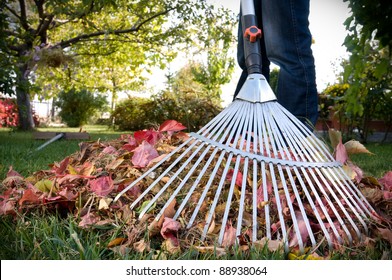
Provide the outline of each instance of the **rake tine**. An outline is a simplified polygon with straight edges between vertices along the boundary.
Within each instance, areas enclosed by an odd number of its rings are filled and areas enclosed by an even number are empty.
[[[266,236],[269,240],[270,239],[272,238],[271,229],[271,224],[269,210],[270,210],[268,195],[268,188],[266,174],[266,169],[265,162],[262,162],[261,164],[262,176],[263,196],[265,202],[268,202],[264,207],[265,216],[266,230]]]
[[[139,218],[143,217],[143,216],[149,209],[165,190],[170,186],[173,181],[177,179],[177,177],[188,165],[191,161],[199,152],[202,148],[203,148],[204,144],[201,144],[191,155],[181,166],[170,179],[160,190],[154,197],[147,206],[144,207],[139,216]],[[155,185],[157,183],[161,180],[156,180],[139,198],[143,196],[152,189]],[[134,200],[136,201],[131,205],[131,209],[132,208],[137,204],[138,200]],[[164,176],[167,173],[163,173]]]
[[[257,239],[257,232],[258,228],[257,217],[257,185],[258,181],[257,176],[257,161],[253,159],[252,161],[253,165],[252,182],[252,187],[251,185],[252,195],[252,235],[251,239],[254,243]],[[257,123],[258,122],[257,115],[257,106],[253,114],[253,130],[252,128],[253,134],[253,153],[256,154],[259,152],[257,150],[258,146],[258,133],[257,128],[258,130]]]
[[[214,158],[216,153],[219,149],[215,149],[213,154],[212,154],[202,170],[199,175],[195,182],[186,196],[182,202],[174,218],[175,219],[178,217],[182,210],[185,206],[191,195],[194,191],[197,186],[198,183],[201,179]],[[236,122],[230,122],[230,124],[222,136],[220,142],[223,142],[229,132],[230,132],[230,134],[226,140],[229,144],[234,134],[238,129],[239,124],[241,119],[237,118]],[[223,156],[227,153],[223,150],[218,162],[219,163],[223,160]],[[188,223],[188,229],[193,223],[193,219],[191,219]],[[194,213],[195,213],[199,212],[195,210]],[[228,163],[227,166],[231,166]],[[230,159],[230,161],[232,156],[231,154]],[[230,128],[234,127],[234,129]],[[237,138],[239,137],[238,135]],[[221,177],[224,178],[226,177]]]
[[[125,193],[129,190],[136,185],[155,170],[163,163],[166,161],[176,153],[180,150],[186,145],[192,141],[194,139],[189,138],[184,142],[177,148],[171,152],[161,160],[157,163],[150,169],[144,173],[129,185],[123,190],[115,197],[114,201],[116,201]]]
[[[239,208],[237,222],[236,236],[238,237],[241,233],[243,214],[244,210],[245,200],[247,181],[248,172],[249,158],[245,156],[244,160],[243,171],[243,177],[241,189],[240,203]],[[245,150],[248,152],[250,151],[250,145],[252,136],[250,132],[250,131],[254,131],[252,129],[252,121],[250,121],[251,117],[252,115],[253,117],[253,106],[251,106],[249,112],[247,116],[246,122],[249,126],[245,128],[247,132],[248,131],[247,135],[246,144]],[[242,145],[245,143],[241,143]],[[242,147],[241,145],[240,150]]]
[[[257,232],[258,228],[257,217],[257,181],[258,183],[257,176],[257,166],[258,168],[257,161],[255,160],[253,160],[253,167],[252,194],[252,242],[255,242],[257,239]]]
[[[353,213],[358,219],[363,226],[364,226],[365,230],[367,230],[367,227],[365,223],[360,215],[350,202],[349,198],[351,198],[351,196],[346,196],[343,194],[341,189],[345,190],[344,189],[343,187],[344,187],[334,173],[335,172],[330,172],[330,173],[332,176],[333,177],[331,181],[335,188],[350,208]],[[356,226],[354,222],[353,221],[354,225],[353,226],[356,230],[356,232],[359,238],[361,235],[359,230]],[[340,183],[335,183],[338,182]]]
[[[288,251],[288,242],[285,219],[284,220],[283,211],[280,199],[279,191],[278,189],[277,182],[274,169],[272,163],[269,163],[269,167],[272,179],[272,184],[273,186],[275,199],[278,211],[278,213],[283,239],[285,250],[286,251]],[[272,135],[270,134],[271,147],[273,151],[273,157],[276,158],[278,157],[278,152],[276,148],[275,140],[273,136],[273,129],[275,129],[271,127],[270,116],[274,113],[270,109],[267,103],[267,106],[264,106],[269,110],[263,110],[264,112],[264,117],[267,131],[272,133]],[[270,156],[270,153],[267,149],[268,156]],[[278,167],[280,166],[278,163]]]
[[[374,212],[374,210],[363,195],[356,186],[352,183],[350,179],[344,170],[340,169],[338,174],[340,175],[340,179],[341,177],[343,182],[344,181],[346,185],[352,194],[362,206],[361,211],[362,209],[365,210],[371,217],[372,213],[369,210],[369,209]],[[363,217],[367,218],[366,217],[366,215],[365,215],[362,210]]]
[[[156,217],[155,219],[158,220],[164,212],[168,206],[173,200],[183,187],[188,181],[191,176],[202,161],[212,146],[208,146],[200,156],[192,167],[187,174],[182,180],[181,183],[176,189],[167,201],[165,205],[164,205],[159,213]],[[183,169],[179,169],[176,173],[172,178],[173,180],[168,181],[164,187],[158,192],[152,201],[152,203],[156,201],[162,193],[163,193],[176,177],[176,175],[180,174]],[[186,161],[183,165],[184,169],[185,168],[187,163]],[[195,153],[197,154],[199,150],[196,150]],[[190,160],[194,157],[191,156],[189,160]]]
[[[203,241],[205,238],[209,228],[220,194],[223,186],[226,179],[227,174],[230,167],[230,163],[233,156],[233,155],[231,152],[226,162],[226,165],[222,174],[222,176],[212,204],[208,215],[201,239]],[[229,138],[228,136],[227,142],[230,143],[235,131],[238,130],[239,123],[240,119],[239,118],[233,126],[237,128],[231,132]],[[220,157],[217,162],[216,166],[213,172],[213,174],[217,172],[219,165],[222,161],[226,151],[222,151],[222,153]],[[194,219],[195,213],[197,213],[201,205],[202,198],[201,200],[201,197],[198,205],[199,207],[195,210],[191,220],[190,221],[188,225],[188,226],[192,224]],[[211,178],[215,175],[211,175],[210,180],[205,188],[205,193],[208,189],[210,185],[210,182],[212,182]],[[221,138],[224,139],[225,135]],[[230,125],[229,130],[231,127]],[[235,138],[238,139],[238,137]]]
[[[225,153],[222,153],[219,159],[219,164],[216,164],[215,167],[212,172],[206,185],[202,194],[199,199],[197,204],[190,219],[188,223],[188,228],[192,225],[200,209],[200,208],[205,200],[205,198],[210,187],[215,178],[214,179],[215,175],[219,169],[220,165],[220,163],[222,160]]]
[[[176,213],[173,219],[177,219],[193,193],[196,188],[203,177],[208,168],[215,156],[218,150],[216,148],[213,153],[199,174],[197,178],[188,192],[186,196],[183,200]],[[188,229],[191,225],[190,222],[189,224],[188,222]],[[225,151],[221,152],[224,153],[225,153]]]
[[[204,158],[210,149],[210,145],[198,159],[181,183],[176,189],[175,191],[168,200],[159,213],[156,218],[158,221],[165,210],[171,202],[180,191],[194,172],[198,166]],[[193,192],[197,185],[200,180],[210,164],[218,150],[216,148],[202,170],[187,196],[187,200],[183,200],[187,202],[190,196]],[[214,132],[218,127],[219,130],[214,136],[212,140],[214,140],[223,132],[224,128],[223,126],[215,126]],[[225,120],[235,114],[237,112],[234,110],[229,110],[222,119]],[[186,203],[183,202],[176,214],[175,217],[179,215]],[[223,141],[230,130],[226,130],[221,137],[221,141]],[[161,193],[168,187],[164,187],[159,194],[156,195],[156,197],[159,197]],[[228,126],[230,128],[235,124],[232,124]],[[166,184],[170,185],[171,181]],[[177,176],[175,175],[172,177],[174,178]],[[184,163],[184,167],[187,165]]]
[[[265,120],[263,112],[262,104],[257,104],[259,108],[258,109],[258,117],[260,120],[258,123],[258,130],[260,133],[260,140],[259,138],[260,146],[260,153],[263,153],[264,148],[266,152],[268,157],[271,157],[267,135],[265,125]],[[268,188],[266,174],[266,164],[263,160],[261,163],[262,177],[262,181],[264,201],[267,202],[269,201],[268,194]],[[266,228],[266,235],[268,239],[272,238],[271,230],[270,213],[269,214],[270,207],[268,202],[264,207],[265,218]],[[264,146],[263,144],[264,141]]]
[[[340,181],[336,177],[332,170],[327,170],[329,171],[324,171],[329,173],[328,176],[330,178],[329,181],[331,181],[335,188],[339,193],[341,196],[349,206],[350,208],[357,217],[366,230],[367,230],[365,223],[363,221],[351,204],[345,195],[343,195],[340,188],[335,182],[336,180]],[[337,198],[334,192],[329,188],[330,193],[334,196],[335,200],[339,205],[342,210],[359,237],[360,237],[359,229],[358,229],[354,223],[351,218],[340,203],[340,202]],[[331,179],[330,175],[331,175],[336,179]],[[351,195],[347,197],[352,200]],[[317,152],[312,154],[317,155]],[[359,210],[362,214],[363,212],[359,209]],[[320,146],[324,148],[324,145]],[[329,186],[329,183],[325,185]],[[357,209],[359,208],[358,207],[356,203]],[[344,190],[343,186],[341,185],[343,189]],[[312,146],[309,147],[312,148]]]
[[[192,148],[200,141],[195,139],[195,142],[190,145],[166,170],[142,193],[131,205],[130,208],[134,208],[137,203],[142,199],[143,199],[146,194],[150,192],[152,188],[154,188],[157,183],[161,181],[161,180],[168,172],[172,170],[183,157],[187,155]],[[210,128],[205,131],[205,135],[209,131],[213,131],[210,133],[214,133],[218,130],[222,131],[224,127],[220,125],[226,122],[228,118],[229,118],[236,113],[236,110],[229,109],[231,110],[226,110],[225,114],[220,114],[220,118],[216,118],[216,122],[209,122],[212,124],[217,123],[217,125],[209,127]],[[160,195],[167,189],[170,184],[176,177],[186,166],[190,161],[198,152],[203,147],[205,143],[202,143],[192,155],[186,162],[186,164],[183,164],[181,168],[175,174],[165,186],[160,190],[159,195]],[[150,203],[143,209],[146,209],[139,214],[140,219],[145,213],[153,204],[159,197],[157,194],[154,199],[150,201]],[[218,137],[218,134],[214,137],[214,138]]]
[[[224,215],[222,221],[222,223],[218,241],[219,245],[222,245],[228,217],[230,210],[230,208],[236,182],[236,178],[238,173],[241,157],[237,156],[236,158],[236,162],[233,174],[232,181],[230,186],[229,193],[227,199]]]
[[[304,250],[302,237],[300,231],[298,222],[297,217],[292,204],[291,199],[281,165],[278,165],[278,168],[281,179],[282,184],[291,215],[296,235],[297,235],[298,243],[301,252],[305,251]],[[271,124],[273,128],[272,133],[274,134],[273,137],[277,139],[276,143],[279,150],[285,153],[281,153],[283,160],[286,156],[289,160],[289,153],[287,149],[284,145],[284,142],[280,134],[286,133],[283,129],[281,133],[276,133],[277,129],[274,119],[269,119],[269,123]],[[310,228],[309,222],[306,215],[305,216],[304,210],[300,201],[292,175],[288,167],[286,167],[286,171],[289,176],[290,182],[295,194],[300,207],[301,212],[304,221],[306,225],[307,230],[312,237],[312,232]],[[314,244],[316,240],[312,239],[312,244]]]
[[[230,187],[223,218],[220,232],[218,242],[218,244],[222,244],[227,222],[229,211],[230,213],[230,207],[233,194],[237,176],[239,169],[239,165],[241,160],[241,156],[237,155],[236,158],[235,168],[234,168],[232,180]],[[238,127],[239,128],[237,132],[235,137],[234,144],[236,146],[238,141],[240,137],[241,131],[243,130],[244,126],[245,118],[242,118],[240,123]],[[241,138],[239,148],[241,149],[243,145],[245,139]],[[247,116],[247,114],[244,115]]]
[[[220,195],[222,189],[225,182],[228,171],[231,165],[227,164],[226,165],[222,174],[219,185],[215,194],[215,196],[209,212],[203,232],[201,240],[204,241],[211,223],[213,215],[214,215],[215,211]],[[230,153],[226,162],[230,162],[233,156],[234,155]],[[222,150],[222,158],[225,152],[223,151]]]

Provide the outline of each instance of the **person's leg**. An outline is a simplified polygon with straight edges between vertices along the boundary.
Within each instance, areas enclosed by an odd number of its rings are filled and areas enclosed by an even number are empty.
[[[238,94],[248,75],[245,64],[243,41],[244,40],[243,35],[241,19],[241,11],[239,19],[240,17],[238,28],[237,54],[237,61],[241,69],[243,70],[238,82],[235,90],[234,97]],[[267,59],[263,34],[260,41],[261,45],[262,59],[262,73],[266,78],[268,82],[269,80],[270,61]],[[258,28],[262,30],[262,21],[261,4],[261,0],[254,0],[255,10],[256,15],[258,23]]]
[[[313,125],[316,123],[318,115],[318,98],[315,77],[315,72],[314,59],[311,48],[312,38],[309,28],[308,15],[309,17],[309,0],[262,0],[263,32],[268,59],[280,67],[277,92],[278,102],[282,105],[303,122],[310,121]]]

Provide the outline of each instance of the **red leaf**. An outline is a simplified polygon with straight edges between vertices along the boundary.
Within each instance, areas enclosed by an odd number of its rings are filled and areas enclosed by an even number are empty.
[[[187,128],[180,123],[174,120],[168,120],[166,121],[160,125],[159,130],[161,132],[175,132],[180,131],[185,129]]]
[[[159,156],[158,152],[157,152],[153,146],[146,141],[143,141],[141,145],[140,145],[134,150],[134,154],[132,157],[132,164],[136,167],[142,168],[147,166],[148,165],[150,161]]]
[[[307,240],[309,236],[308,230],[307,230],[305,222],[301,213],[302,212],[296,211],[295,214],[297,221],[297,222],[299,229],[299,233],[302,240],[303,244],[306,243]],[[294,233],[291,240],[290,239],[289,247],[293,247],[298,245],[299,244],[298,240],[297,233]]]
[[[23,195],[21,199],[19,201],[19,205],[23,205],[24,201],[25,202],[33,204],[36,204],[40,202],[39,197],[32,189],[26,189],[23,193]]]
[[[342,163],[343,164],[348,160],[348,156],[347,153],[346,148],[343,144],[341,138],[340,141],[337,146],[336,148],[336,152],[335,156],[336,160]]]
[[[388,191],[383,191],[383,196],[385,200],[389,200],[392,199],[392,192]]]
[[[358,166],[351,163],[348,164],[348,165],[355,173],[355,178],[354,178],[357,183],[360,183],[363,178],[363,170],[359,167]]]
[[[258,205],[263,202],[267,202],[264,199],[264,187],[262,183],[257,190],[257,205]],[[272,190],[273,186],[271,181],[269,180],[268,179],[266,183],[267,187],[267,193],[270,194],[272,193]],[[268,194],[267,198],[271,197]]]
[[[24,177],[17,172],[18,171],[13,170],[12,166],[10,166],[9,171],[7,173],[7,177],[19,177],[23,178]]]
[[[236,179],[235,184],[238,186],[242,186],[243,179],[243,175],[239,170],[236,175]],[[232,181],[234,174],[234,169],[230,169],[227,174],[226,179],[230,181]]]
[[[385,190],[392,191],[392,171],[387,172],[380,180],[379,178],[379,181],[383,186],[384,186]]]
[[[65,188],[58,193],[58,194],[70,201],[72,201],[77,198],[79,194],[77,193],[79,192],[75,192],[67,188]]]
[[[231,224],[227,224],[229,225],[226,225],[225,232],[223,237],[222,246],[225,247],[231,246],[235,244],[236,240],[236,230]]]
[[[106,196],[113,190],[114,186],[113,182],[110,176],[104,176],[90,181],[90,187],[93,192],[100,196]]]
[[[15,208],[14,210],[15,202],[16,201],[10,200],[4,200],[0,201],[0,215],[4,215],[15,214]]]
[[[171,218],[165,217],[164,220],[160,233],[164,239],[169,239],[172,241],[173,245],[178,246],[179,244],[176,235],[178,231],[181,227],[181,225],[178,221],[174,220]]]
[[[117,149],[112,146],[109,146],[105,147],[102,151],[102,153],[107,154],[117,154]]]
[[[123,145],[122,148],[123,149],[124,149],[128,151],[133,151],[138,145],[136,139],[133,137],[131,135],[128,139],[128,143]]]
[[[70,159],[70,157],[67,157],[61,161],[60,165],[54,165],[52,168],[52,170],[54,170],[56,175],[63,175],[67,169]]]
[[[163,135],[159,132],[151,129],[149,130],[143,130],[134,132],[134,137],[137,142],[138,143],[142,143],[143,141],[147,141],[149,144],[154,145],[155,145],[162,136]]]

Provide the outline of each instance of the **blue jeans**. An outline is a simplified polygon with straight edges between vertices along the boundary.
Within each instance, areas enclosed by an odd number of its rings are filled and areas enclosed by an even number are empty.
[[[258,20],[259,28],[263,31],[261,40],[262,62],[262,73],[269,81],[269,74],[270,62],[276,63],[280,68],[276,93],[278,102],[304,123],[309,122],[315,126],[318,116],[318,98],[316,82],[314,59],[311,48],[312,38],[309,28],[308,16],[309,16],[309,0],[254,0],[256,16]],[[238,48],[237,57],[239,65],[243,70],[235,92],[235,96],[237,95],[247,77],[243,47],[243,36],[241,22],[240,20],[238,32]]]

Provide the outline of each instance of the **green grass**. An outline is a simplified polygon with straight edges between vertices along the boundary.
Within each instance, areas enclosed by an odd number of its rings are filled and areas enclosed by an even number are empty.
[[[368,150],[375,155],[363,154],[355,154],[351,156],[351,160],[361,168],[362,168],[367,176],[372,176],[377,178],[381,178],[386,172],[392,170],[392,144],[390,143],[381,144],[377,143],[370,143],[365,145]]]
[[[115,238],[123,236],[117,236],[121,231],[120,226],[107,229],[91,229],[87,230],[79,228],[72,216],[64,217],[47,213],[35,214],[31,213],[17,218],[0,216],[0,259],[68,259],[72,260],[89,259],[153,259],[157,251],[152,251],[148,253],[131,253],[127,255],[120,255],[107,248],[108,243]],[[80,140],[59,140],[38,151],[34,150],[43,144],[45,140],[34,140],[31,133],[21,132],[16,132],[6,129],[0,129],[0,181],[4,179],[10,166],[24,176],[27,176],[38,170],[47,169],[49,164],[60,161],[67,156],[77,151]],[[366,146],[374,155],[353,155],[352,160],[363,169],[366,175],[380,177],[386,172],[392,169],[392,144],[367,144]],[[248,251],[234,250],[229,254],[219,257],[214,252],[202,254],[194,250],[189,250],[168,258],[174,259],[287,259],[287,255],[283,253],[271,253],[265,248],[262,249],[252,249]],[[381,240],[376,240],[375,245],[370,248],[348,248],[343,252],[337,252],[332,255],[331,259],[374,259],[387,258],[392,259],[392,255],[390,245]],[[116,138],[125,133],[109,130],[104,126],[87,126],[83,128],[91,134],[91,140],[101,139],[102,141]],[[75,132],[79,129],[59,128],[46,128],[39,131]]]
[[[35,150],[48,140],[34,140],[31,132],[25,132],[13,131],[9,129],[0,129],[0,180],[4,179],[10,166],[23,176],[28,176],[33,172],[38,170],[47,169],[49,164],[60,161],[74,152],[78,151],[81,140],[66,140],[60,139],[50,144],[38,151]],[[105,126],[85,126],[84,128],[90,135],[92,141],[99,139],[103,141],[117,138],[121,135],[130,132],[121,132],[110,130]],[[79,128],[41,128],[37,131],[68,132],[78,132]]]

